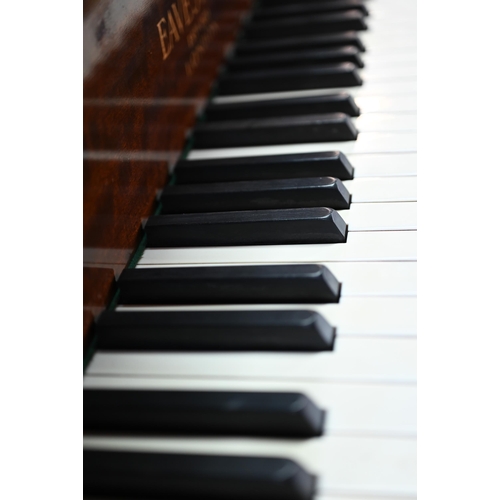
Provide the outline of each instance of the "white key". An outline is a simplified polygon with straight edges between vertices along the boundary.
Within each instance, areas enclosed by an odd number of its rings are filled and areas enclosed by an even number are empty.
[[[338,262],[334,263],[324,262],[317,262],[328,268],[342,284],[342,298],[361,296],[415,296],[417,292],[417,262]],[[159,265],[153,267],[212,267],[217,267],[221,264],[203,264],[193,265]],[[137,268],[150,268],[152,267],[138,264]],[[229,267],[236,264],[222,264]]]
[[[351,203],[397,202],[413,202],[417,201],[417,176],[399,177],[380,177],[358,178],[356,174],[355,179],[342,181],[351,194]],[[355,172],[357,175],[357,166]],[[397,210],[397,206],[393,207]]]
[[[415,78],[408,78],[408,79],[386,82],[365,82],[362,86],[340,89],[326,89],[331,92],[340,90],[347,91],[355,98],[363,96],[376,96],[389,97],[397,95],[412,94],[417,94],[417,83]]]
[[[401,23],[413,33],[415,32],[416,24],[415,22],[417,15],[415,8],[400,8],[396,5],[390,7],[390,13],[388,10],[387,6],[378,6],[378,8],[370,8],[370,15],[367,19],[367,23],[371,29],[366,32],[374,35],[373,40],[375,42],[377,41],[377,37],[384,37],[383,27],[391,31],[391,32],[400,31],[394,28],[394,26],[397,22]],[[393,41],[399,39],[406,39],[406,32],[404,33],[397,33],[397,39],[394,35]],[[365,32],[360,33],[365,34]]]
[[[379,82],[401,79],[416,78],[417,72],[415,65],[412,64],[382,67],[372,67],[367,64],[364,67],[358,71],[363,81]]]
[[[358,494],[414,495],[416,488],[416,441],[412,438],[388,438],[325,436],[309,439],[272,439],[217,437],[116,437],[86,435],[83,439],[84,448],[89,449],[198,454],[242,456],[263,456],[289,458],[297,462],[310,472],[318,476],[318,492],[334,493],[339,492]]]
[[[384,37],[375,35],[372,31],[371,33],[360,36],[361,41],[370,52],[376,54],[382,52],[391,52],[397,50],[398,48],[402,50],[417,50],[417,39],[414,34],[410,34],[409,36],[402,38],[396,42],[395,37],[391,36]]]
[[[367,19],[367,24],[370,26],[368,32],[373,31],[380,35],[384,33],[379,30],[383,27],[389,28],[393,31],[399,31],[398,28],[402,25],[406,28],[416,30],[416,10],[414,6],[402,8],[395,4],[390,6],[377,4],[374,8],[370,6],[374,3],[369,2],[370,15]]]
[[[116,309],[124,314],[131,311],[223,311],[246,310],[293,310],[302,309],[313,310],[319,313],[333,326],[337,328],[338,337],[354,336],[363,337],[416,337],[416,309],[417,301],[416,297],[342,297],[339,304],[248,304],[193,306],[122,306]]]
[[[361,110],[361,118],[364,118],[366,114],[377,113],[377,117],[379,117],[379,113],[390,113],[411,112],[416,113],[417,109],[417,100],[416,93],[413,95],[398,95],[392,96],[388,95],[372,96],[360,96],[355,98],[355,101]]]
[[[378,16],[372,17],[368,17],[367,20],[368,30],[359,32],[363,35],[372,35],[374,39],[391,36],[395,39],[404,39],[410,34],[416,34],[417,28],[415,20],[411,15],[410,11],[400,13],[399,15],[395,12],[387,13],[387,7],[384,8],[384,14],[381,9]]]
[[[84,388],[93,389],[165,390],[193,391],[280,392],[301,392],[310,397],[318,406],[326,411],[325,432],[329,434],[344,435],[368,435],[412,437],[416,436],[416,385],[397,385],[325,383],[296,381],[292,382],[278,381],[207,379],[136,378],[132,377],[103,377],[86,375],[84,379]]]
[[[399,42],[404,46],[415,46],[417,43],[417,30],[414,22],[405,22],[405,19],[393,20],[395,22],[383,21],[379,19],[376,26],[374,22],[369,29],[361,33],[360,37],[366,48],[370,51],[374,53],[399,46]]]
[[[88,366],[86,373],[90,375],[160,377],[218,378],[302,381],[316,381],[374,383],[416,383],[416,339],[412,337],[361,337],[345,335],[336,339],[334,352],[300,353],[274,353],[268,352],[248,353],[244,352],[216,353],[127,353],[103,351],[97,351]]]
[[[188,159],[195,160],[253,156],[273,155],[327,151],[342,151],[345,155],[356,154],[381,153],[416,152],[417,140],[417,132],[410,132],[385,133],[377,132],[365,132],[359,133],[357,140],[344,142],[308,143],[281,145],[212,149],[194,149],[189,152]]]
[[[390,65],[416,65],[417,61],[417,48],[397,47],[390,49],[382,50],[374,52],[370,51],[361,54],[362,59],[368,67],[380,67]]]
[[[377,65],[394,64],[403,64],[410,63],[416,65],[417,61],[417,47],[410,47],[398,46],[396,47],[388,48],[375,51],[369,51],[361,54],[361,58],[366,62]]]
[[[400,203],[360,203],[352,204],[349,210],[343,210],[339,212],[344,220],[348,225],[348,229],[349,233],[361,231],[394,231],[417,230],[417,202],[402,202]]]
[[[348,235],[347,242],[343,244],[278,245],[227,247],[175,248],[161,249],[147,248],[139,260],[139,265],[183,264],[224,263],[315,262],[398,261],[416,261],[416,249],[417,235],[416,231],[389,231],[387,232],[353,232]]]
[[[370,72],[394,71],[398,69],[397,75],[402,76],[407,76],[409,71],[416,66],[417,55],[415,50],[409,48],[406,52],[394,53],[392,49],[388,49],[374,56],[362,54],[361,57],[364,64],[363,68],[359,68],[360,75],[363,77],[363,73],[367,71]],[[415,75],[415,71],[411,71],[411,75]],[[401,74],[402,70],[405,72]]]
[[[384,33],[376,33],[375,30],[367,31],[360,34],[360,38],[362,42],[368,50],[374,53],[385,50],[391,50],[395,47],[417,47],[417,38],[414,29],[407,33],[394,33],[395,30],[386,28],[388,32]]]
[[[359,154],[357,155],[353,154],[349,155],[349,160],[354,168],[354,180],[358,181],[361,178],[386,176],[390,177],[395,176],[417,176],[417,153],[400,153],[398,154],[373,154],[367,155]]]
[[[380,113],[364,113],[359,117],[350,118],[359,132],[388,132],[411,131],[417,131],[417,116],[415,112],[405,113],[389,113],[384,112]]]

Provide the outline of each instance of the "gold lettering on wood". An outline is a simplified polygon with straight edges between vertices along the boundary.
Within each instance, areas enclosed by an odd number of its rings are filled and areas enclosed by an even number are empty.
[[[175,22],[172,15],[171,11],[169,11],[167,15],[168,23],[168,27],[169,41],[170,47],[173,47],[175,43],[179,41],[180,40],[180,36]]]
[[[189,47],[193,47],[197,42],[201,30],[206,27],[210,18],[210,12],[205,8],[199,17],[193,27],[188,32],[188,28],[201,10],[206,0],[189,0],[178,0],[173,2],[167,13],[166,17],[162,17],[157,26],[159,34],[163,60],[166,60],[172,51],[176,43],[180,41],[182,35],[187,36],[187,43]],[[199,49],[196,54],[192,54],[193,59],[190,63],[191,68],[199,63]],[[197,64],[192,64],[195,60]]]
[[[184,26],[182,21],[176,4],[173,4],[172,7],[172,11],[178,28],[181,33],[184,33]]]
[[[167,23],[166,19],[162,18],[157,24],[157,27],[159,32],[161,47],[162,48],[163,60],[167,59],[172,49],[169,42],[168,47],[166,46],[165,41],[166,40],[168,41],[168,33],[164,27]]]

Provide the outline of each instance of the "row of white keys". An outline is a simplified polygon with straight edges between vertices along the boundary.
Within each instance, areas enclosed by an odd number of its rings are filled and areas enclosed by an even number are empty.
[[[347,335],[336,338],[334,351],[310,353],[244,352],[218,353],[152,352],[126,352],[97,351],[88,366],[86,373],[90,375],[114,376],[149,377],[211,378],[300,381],[321,382],[394,383],[416,383],[416,338],[397,336],[380,337],[376,336],[351,336]]]
[[[363,81],[382,82],[391,81],[395,79],[412,79],[416,78],[417,70],[414,64],[390,65],[383,65],[379,67],[366,62],[364,68],[358,70],[358,72]]]
[[[413,131],[417,131],[417,117],[416,112],[381,113],[364,113],[359,117],[350,118],[357,130],[362,133],[367,132],[392,132]]]
[[[386,40],[392,44],[388,46],[394,45],[394,39],[409,39],[411,36],[416,43],[416,28],[414,20],[416,16],[415,10],[403,10],[392,7],[394,11],[390,13],[381,9],[371,9],[370,12],[368,30],[359,32],[360,36],[369,50],[377,50],[380,46],[380,41]]]
[[[334,493],[394,495],[414,495],[416,487],[416,444],[414,438],[399,438],[338,436],[328,435],[317,438],[299,440],[246,438],[204,437],[196,437],[172,438],[156,436],[152,437],[107,437],[88,435],[83,440],[85,448],[90,449],[176,453],[190,453],[214,455],[274,457],[284,457],[296,461],[311,473],[318,476],[318,493],[336,494]]]
[[[397,90],[396,91],[396,95],[361,95],[355,97],[355,101],[362,113],[361,118],[367,114],[374,113],[416,113],[417,107],[417,99],[416,94],[412,93],[408,84],[407,87],[407,92],[397,96]],[[354,91],[349,93],[354,97],[355,93]],[[401,84],[397,87],[401,91]],[[414,85],[414,82],[409,82],[413,85]],[[407,85],[408,82],[403,82]]]
[[[343,181],[343,183],[351,195],[351,204],[368,203],[395,202],[404,202],[417,201],[417,180],[416,176],[399,177],[381,177],[359,178],[356,174],[354,179]],[[401,158],[397,158],[394,163],[400,164]],[[356,164],[355,169],[357,175],[358,167]],[[385,162],[389,161],[387,157],[383,161]]]
[[[344,262],[357,262],[361,261],[374,262],[403,261],[415,261],[417,257],[417,231],[375,231],[371,232],[355,232],[349,233],[346,243],[336,244],[278,245],[227,247],[179,248],[146,248],[139,261],[139,265],[184,264],[196,264],[251,263]]]
[[[348,233],[372,231],[404,231],[417,229],[417,202],[401,202],[399,203],[352,203],[349,210],[343,210],[339,212],[344,220],[348,225]]]
[[[406,153],[385,153],[365,155],[363,154],[351,154],[348,159],[354,168],[354,180],[358,182],[361,178],[378,177],[388,177],[413,176],[417,175],[417,152],[408,152]]]

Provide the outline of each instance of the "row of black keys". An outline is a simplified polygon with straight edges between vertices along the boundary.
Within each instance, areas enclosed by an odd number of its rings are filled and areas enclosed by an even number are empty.
[[[358,133],[350,118],[359,116],[360,110],[348,94],[340,92],[336,94],[295,98],[254,100],[250,102],[208,104],[204,110],[203,121],[196,126],[192,138],[194,147],[199,149],[254,146],[284,144],[356,140]],[[349,61],[353,53],[359,60],[357,67],[362,66],[357,49],[349,46],[334,49],[302,53],[302,58],[293,53],[278,53],[274,56],[266,56],[269,65],[274,68],[284,66],[283,70],[266,70],[250,67],[248,58],[230,60],[227,65],[228,73],[220,77],[219,81],[244,77],[245,85],[252,85],[246,92],[257,93],[291,90],[290,78],[294,78],[294,89],[310,89],[330,87],[350,87],[359,85],[358,79],[345,79],[346,72],[355,71]],[[337,66],[324,66],[323,56],[341,61]],[[241,74],[233,68],[238,63],[248,67],[248,71]],[[289,74],[290,71],[300,74],[300,79],[305,81],[303,85],[296,85],[298,76]],[[326,72],[330,80],[325,84],[320,76]],[[256,55],[256,60],[261,61],[265,59]]]
[[[265,311],[191,311],[187,313],[179,311],[135,311],[123,312],[107,311],[102,313],[97,324],[97,348],[102,350],[129,351],[202,350],[233,351],[238,350],[317,351],[332,350],[335,337],[335,329],[316,312],[304,310]],[[338,303],[341,293],[341,285],[325,266],[312,264],[293,264],[289,265],[265,265],[164,268],[144,268],[124,270],[118,280],[120,305],[190,305],[227,304]]]
[[[275,99],[249,102],[209,104],[204,111],[203,121],[195,127],[192,137],[194,147],[198,149],[255,146],[282,144],[342,141],[356,140],[358,133],[350,117],[359,116],[360,111],[350,96],[344,93],[335,95],[294,98],[285,100]],[[335,48],[302,52],[278,52],[273,55],[246,57],[236,57],[228,61],[225,73],[219,78],[217,92],[221,95],[229,93],[258,93],[323,88],[353,87],[362,84],[356,69],[363,66],[358,49],[352,46],[343,46]]]
[[[149,247],[171,247],[330,243],[344,243],[347,237],[347,226],[337,210],[349,209],[351,196],[340,179],[352,179],[353,169],[344,155],[338,152],[323,152],[211,160],[201,160],[179,161],[175,170],[176,185],[166,186],[161,201],[161,215],[151,216],[144,227]]]
[[[231,58],[227,63],[226,70],[218,79],[217,90],[218,95],[227,95],[295,90],[357,86],[363,83],[357,71],[363,64],[360,54],[365,49],[356,32],[367,29],[365,18],[368,13],[362,0],[340,0],[297,5],[278,6],[274,8],[262,8],[255,10],[246,25]]]
[[[273,9],[257,10],[250,20],[233,54],[226,63],[225,70],[218,80],[216,90],[219,95],[275,92],[295,90],[360,86],[362,82],[357,70],[364,66],[360,55],[364,48],[355,30],[367,29],[363,19],[367,12],[361,0],[346,0],[341,2],[326,2]],[[349,117],[359,115],[359,109],[349,95],[336,95],[280,100],[268,100],[246,103],[208,104],[204,114],[205,122],[197,125],[192,136],[194,148],[240,147],[261,145],[356,140],[357,132]],[[307,17],[310,12],[318,13],[316,17]]]
[[[197,183],[189,186],[170,186],[165,189],[162,201],[162,214],[194,214],[175,216],[159,216],[150,218],[145,228],[149,247],[165,247],[327,243],[345,242],[348,228],[335,210],[349,208],[350,197],[340,180],[352,178],[352,168],[343,155],[336,153],[323,153],[225,160],[179,162],[175,171],[177,184]],[[328,96],[231,104],[209,104],[204,111],[203,121],[195,126],[191,137],[194,147],[203,148],[352,140],[357,139],[357,132],[349,117],[359,115],[359,110],[348,94]],[[323,87],[324,83],[317,79],[316,71],[324,69],[309,51],[306,59],[299,60],[312,64],[312,86]],[[287,66],[297,63],[296,51],[290,52],[289,57],[281,50],[273,56]],[[262,54],[257,54],[246,76],[251,77],[260,74],[255,68],[258,60],[263,60]],[[233,58],[228,64],[229,72],[236,71],[231,67],[250,60],[245,56]],[[353,47],[333,49],[346,55]],[[352,39],[352,33],[338,35]],[[353,84],[338,80],[339,85]],[[210,182],[212,186],[200,186],[205,182]]]

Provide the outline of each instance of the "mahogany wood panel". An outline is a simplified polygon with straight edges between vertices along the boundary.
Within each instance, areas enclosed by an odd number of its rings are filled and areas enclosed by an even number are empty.
[[[171,104],[167,102],[145,105],[93,106],[89,105],[84,107],[84,149],[89,150],[148,151],[179,151],[183,149],[187,132],[195,123],[197,109],[196,105]]]
[[[83,203],[84,213],[83,224],[84,296],[84,310],[91,310],[94,315],[100,313],[109,301],[114,278],[127,264],[142,236],[141,220],[151,214],[154,209],[157,190],[165,185],[168,175],[168,165],[165,161],[125,160],[85,160],[83,167]],[[88,334],[90,324],[85,324],[84,338]]]
[[[100,248],[106,250],[110,248],[125,249],[135,247],[142,218],[146,217],[154,210],[156,193],[159,187],[163,187],[167,179],[168,169],[166,162],[133,160],[85,160],[83,169],[84,194],[83,198],[84,216],[83,224],[84,242],[84,248]]]
[[[155,210],[157,193],[168,180],[168,158],[174,157],[184,148],[186,135],[195,122],[197,113],[210,92],[223,63],[225,54],[238,33],[241,20],[251,5],[251,0],[83,0],[83,34],[84,42],[83,65],[83,96],[84,114],[83,133],[84,159],[83,168],[84,312],[83,316],[84,346],[88,345],[93,320],[108,304],[114,292],[115,278],[128,263],[142,236],[141,221]]]
[[[109,97],[206,97],[206,86],[202,84],[207,77],[210,86],[229,45],[237,35],[242,15],[250,2],[211,0],[188,0],[193,13],[195,5],[199,9],[188,27],[184,26],[184,33],[177,29],[179,40],[172,36],[172,50],[164,60],[160,30],[164,33],[168,25],[161,20],[176,19],[172,14],[172,7],[184,3],[180,0],[134,0],[135,4],[145,8],[139,13],[122,19],[116,6],[120,4],[129,5],[131,0],[102,0],[90,11],[84,21],[84,42],[87,46],[84,56],[84,98]],[[203,73],[199,70],[201,60],[205,63]],[[208,52],[210,59],[209,66],[205,57]],[[141,11],[140,7],[136,7],[135,11]],[[193,32],[197,35],[191,39]],[[177,11],[183,12],[180,6]],[[168,42],[163,38],[164,45]]]

